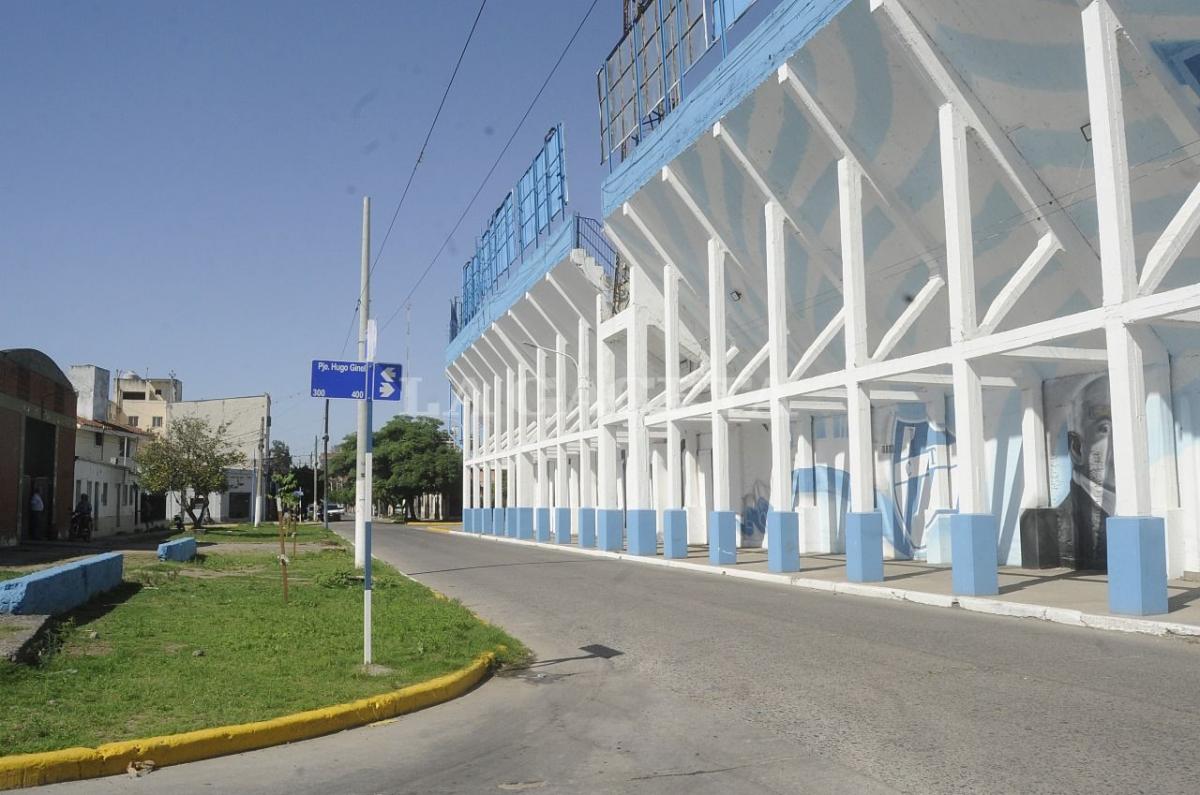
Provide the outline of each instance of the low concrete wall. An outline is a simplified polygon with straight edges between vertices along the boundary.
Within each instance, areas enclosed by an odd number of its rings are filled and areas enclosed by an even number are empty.
[[[197,545],[194,537],[188,537],[162,543],[157,548],[157,556],[159,560],[184,562],[192,560],[196,555]]]
[[[47,569],[19,578],[0,582],[0,613],[31,615],[57,615],[71,610],[85,603],[96,595],[114,588],[121,583],[123,572],[123,555],[115,551]]]

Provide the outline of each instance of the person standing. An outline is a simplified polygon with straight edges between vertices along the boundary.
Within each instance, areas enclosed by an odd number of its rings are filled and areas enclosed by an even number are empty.
[[[45,508],[43,500],[41,496],[39,487],[34,486],[30,499],[30,506],[31,516],[30,531],[31,539],[37,539],[41,537],[44,531],[44,516]]]

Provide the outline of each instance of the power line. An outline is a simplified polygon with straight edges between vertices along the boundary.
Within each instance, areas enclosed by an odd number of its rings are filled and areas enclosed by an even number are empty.
[[[424,158],[425,152],[441,114],[488,0],[482,0],[478,10],[445,88],[408,177],[406,183],[370,269],[369,274],[373,273],[378,264],[413,182],[417,171]],[[354,321],[362,306],[362,294],[360,291],[340,355],[344,355],[354,326]]]
[[[598,3],[598,0],[594,0],[582,18],[510,136],[452,228],[439,248],[400,304],[382,325],[381,329],[387,327],[395,318],[411,298],[447,246],[495,171],[562,62]]]

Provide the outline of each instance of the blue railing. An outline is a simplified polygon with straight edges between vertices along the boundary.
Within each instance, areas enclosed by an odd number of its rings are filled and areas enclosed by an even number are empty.
[[[728,54],[730,34],[735,23],[754,5],[756,18],[761,20],[760,6],[767,10],[779,4],[780,0],[650,0],[597,72],[597,88],[601,128],[601,163],[608,162],[610,171],[627,157],[685,98],[689,83],[693,84]],[[705,57],[712,50],[713,56]]]
[[[600,221],[577,214],[569,216],[573,225],[573,247],[581,249],[601,267],[610,283],[618,283],[620,263],[619,257],[604,233],[603,225]],[[495,280],[477,293],[469,307],[462,296],[451,298],[449,338],[452,342],[480,309],[485,301],[487,295],[503,287],[508,275],[507,268],[500,278]]]

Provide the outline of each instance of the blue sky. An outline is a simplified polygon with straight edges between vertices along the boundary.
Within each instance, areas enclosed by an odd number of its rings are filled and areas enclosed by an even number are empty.
[[[274,398],[274,435],[304,453],[320,429],[322,403],[307,396],[310,359],[341,357],[357,294],[362,195],[372,196],[376,251],[479,2],[405,2],[11,2],[0,4],[0,278],[6,300],[0,318],[0,346],[41,348],[62,366],[84,363],[160,376],[174,370],[188,399],[268,393]],[[381,321],[393,313],[457,219],[589,5],[591,0],[490,0],[373,281],[371,310]],[[411,375],[419,378],[418,409],[449,400],[442,364],[450,298],[458,292],[461,267],[490,213],[521,174],[550,125],[565,123],[570,207],[594,218],[599,212],[600,167],[595,71],[620,36],[620,2],[602,0],[470,214],[411,302]],[[379,360],[401,362],[405,356],[404,311],[380,333]],[[333,441],[354,428],[354,405],[335,401],[330,420]],[[377,425],[395,412],[379,405]],[[353,336],[343,358],[354,358]]]

